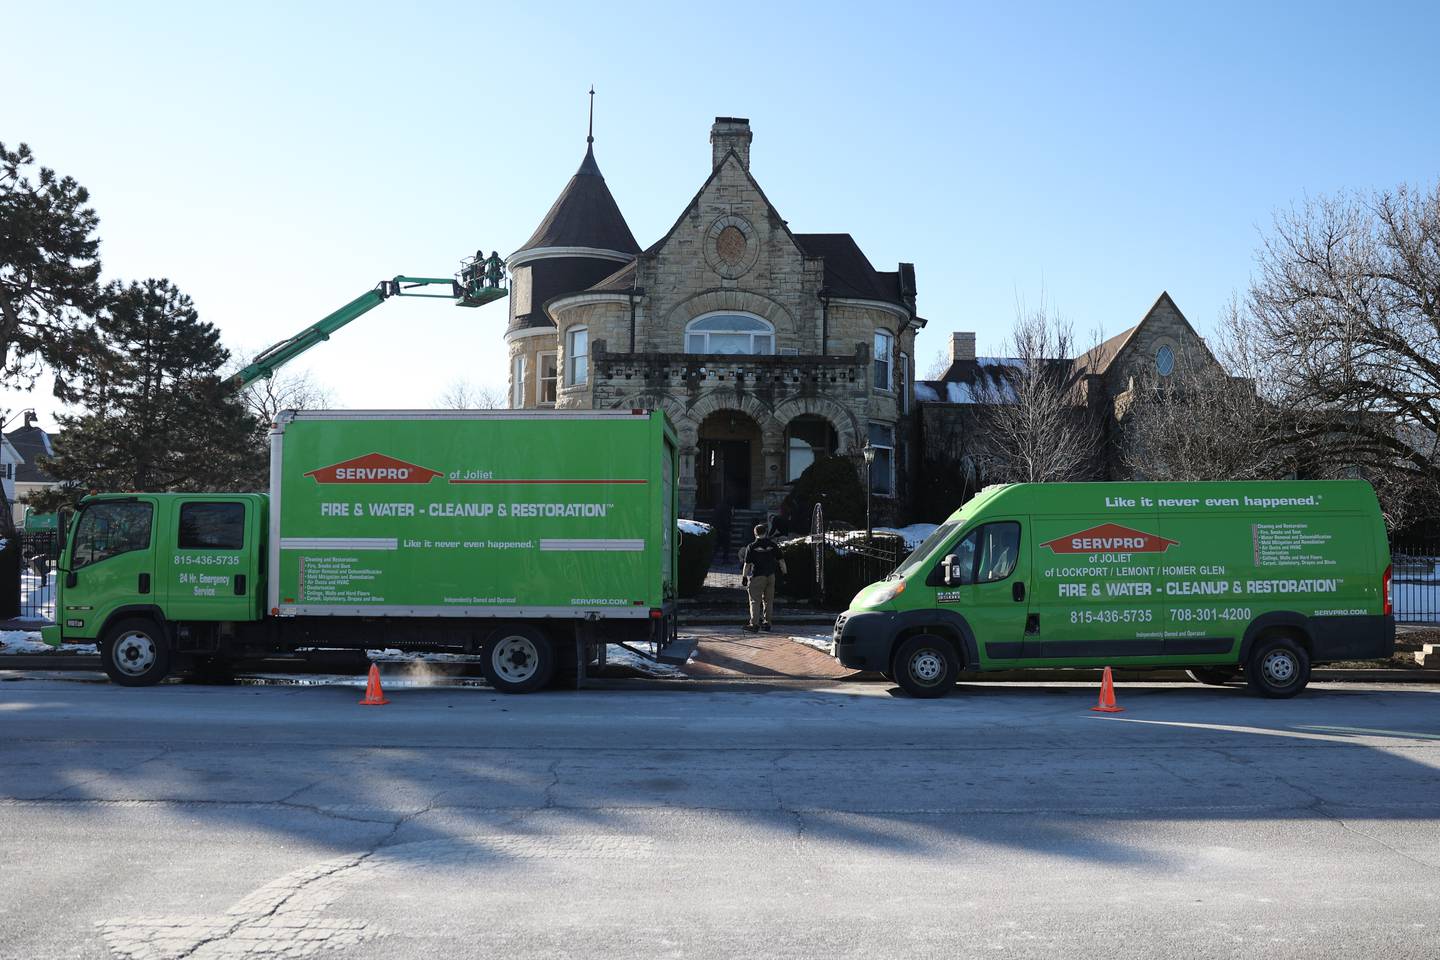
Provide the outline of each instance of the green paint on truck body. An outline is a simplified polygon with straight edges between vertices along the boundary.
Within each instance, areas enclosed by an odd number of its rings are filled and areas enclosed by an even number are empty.
[[[898,640],[920,631],[945,634],[956,640],[966,670],[1001,670],[1022,667],[1166,666],[1189,667],[1241,665],[1256,634],[1270,628],[1292,632],[1316,661],[1387,656],[1393,649],[1394,627],[1384,597],[1390,557],[1386,532],[1374,491],[1364,481],[1285,481],[1277,482],[1020,484],[988,487],[952,516],[886,580],[860,590],[836,627],[836,655],[846,666],[887,671]],[[944,561],[950,555],[958,561],[951,583],[945,583]]]
[[[272,534],[269,608],[280,615],[641,617],[675,600],[676,538],[675,436],[661,412],[484,412],[380,413],[327,411],[287,415],[272,434],[272,491],[278,502]]]

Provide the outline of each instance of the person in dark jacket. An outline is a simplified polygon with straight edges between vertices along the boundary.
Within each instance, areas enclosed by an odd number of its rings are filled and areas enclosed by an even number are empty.
[[[742,564],[742,584],[747,589],[748,597],[749,618],[745,628],[748,632],[770,631],[772,627],[776,575],[788,572],[779,546],[769,535],[768,523],[754,526],[755,539],[740,550],[739,558]]]

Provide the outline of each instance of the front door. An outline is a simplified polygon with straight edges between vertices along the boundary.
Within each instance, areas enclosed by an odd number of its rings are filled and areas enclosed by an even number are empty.
[[[944,583],[943,559],[930,574],[927,585],[936,588],[936,607],[954,610],[963,616],[971,627],[982,664],[1024,657],[1029,619],[1029,601],[1031,565],[1023,518],[991,518],[964,534],[946,556],[955,556],[949,584]]]
[[[121,606],[154,603],[154,552],[151,548],[155,523],[155,508],[151,500],[102,500],[86,505],[76,521],[56,617],[66,638],[94,638],[110,613]]]
[[[700,440],[698,455],[700,462],[697,472],[697,507],[714,508],[724,503],[734,508],[748,509],[751,501],[751,482],[750,471],[751,459],[750,440],[710,440]]]
[[[169,526],[173,540],[173,563],[166,573],[170,617],[182,621],[237,621],[251,618],[253,592],[260,587],[252,573],[251,504],[243,500],[217,497],[212,499],[174,500],[169,508],[174,511]]]

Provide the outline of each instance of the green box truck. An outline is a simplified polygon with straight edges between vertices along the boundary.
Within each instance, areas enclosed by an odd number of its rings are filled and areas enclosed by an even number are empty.
[[[97,641],[105,670],[116,683],[137,686],[159,682],[178,659],[248,657],[300,650],[393,648],[478,654],[487,677],[502,691],[525,692],[545,685],[560,664],[580,668],[604,657],[608,643],[647,643],[658,658],[683,662],[688,652],[676,636],[676,437],[663,412],[629,411],[315,411],[282,413],[271,433],[270,494],[108,494],[86,499],[72,524],[61,562],[56,625],[46,630],[47,641]]]
[[[988,487],[944,522],[890,577],[859,592],[834,627],[834,655],[846,667],[883,672],[913,697],[943,696],[961,671],[990,671],[1034,667],[1167,667],[1188,669],[1199,682],[1220,684],[1242,676],[1253,691],[1269,697],[1291,697],[1306,686],[1313,662],[1386,658],[1394,651],[1395,629],[1390,598],[1390,557],[1386,532],[1374,491],[1363,481],[1017,484]]]

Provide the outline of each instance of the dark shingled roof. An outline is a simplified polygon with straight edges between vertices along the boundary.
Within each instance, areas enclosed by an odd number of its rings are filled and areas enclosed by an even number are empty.
[[[834,296],[876,300],[905,305],[900,290],[899,271],[877,271],[849,233],[824,233],[819,234],[794,234],[795,240],[805,255],[824,259],[825,285]]]
[[[28,425],[6,433],[5,437],[26,462],[16,465],[16,482],[54,483],[54,479],[39,466],[39,458],[53,456],[50,442],[52,437],[39,427]]]
[[[592,291],[603,292],[625,292],[634,286],[638,261],[633,260],[628,263],[610,275],[588,288]]]
[[[592,147],[588,147],[583,162],[528,241],[522,246],[521,250],[543,247],[577,247],[638,253],[640,248],[608,188],[595,160]]]

